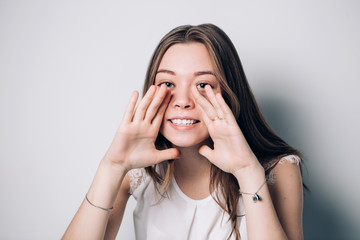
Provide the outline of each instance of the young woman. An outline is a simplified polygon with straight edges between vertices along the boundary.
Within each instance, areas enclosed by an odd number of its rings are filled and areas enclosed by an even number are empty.
[[[129,196],[133,195],[137,201],[134,217],[136,239],[294,239],[302,239],[302,217],[303,191],[299,153],[276,135],[266,123],[260,112],[245,76],[241,63],[234,46],[222,30],[210,23],[197,26],[181,26],[168,33],[160,42],[153,55],[148,69],[144,86],[144,96],[137,106],[138,93],[134,92],[112,143],[101,162],[89,191],[65,234],[63,239],[115,239]]]

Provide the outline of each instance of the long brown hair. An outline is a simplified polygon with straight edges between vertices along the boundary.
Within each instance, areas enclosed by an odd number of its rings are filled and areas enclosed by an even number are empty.
[[[239,57],[233,44],[227,35],[218,27],[212,24],[204,24],[196,26],[186,25],[175,28],[163,37],[152,55],[147,72],[143,89],[143,94],[145,94],[149,87],[154,84],[157,71],[163,56],[168,49],[175,44],[197,42],[204,44],[208,51],[212,60],[216,77],[220,84],[222,95],[228,105],[231,109],[250,147],[259,161],[264,166],[267,176],[271,170],[283,156],[291,154],[300,155],[298,151],[290,146],[273,132],[265,120],[261,113],[253,95],[247,80]],[[211,193],[217,188],[215,201],[229,214],[229,219],[232,225],[232,231],[228,237],[235,233],[236,239],[240,239],[240,235],[238,225],[238,203],[240,195],[238,182],[234,176],[221,170],[214,165],[212,165],[210,174],[211,178],[209,188]],[[158,166],[163,169],[163,174],[159,174],[159,170],[156,170],[156,166],[147,167],[146,170],[153,180],[161,186],[164,193],[170,184],[174,170],[174,161],[170,160]],[[171,146],[171,143],[159,133],[156,143],[157,148],[163,149]]]

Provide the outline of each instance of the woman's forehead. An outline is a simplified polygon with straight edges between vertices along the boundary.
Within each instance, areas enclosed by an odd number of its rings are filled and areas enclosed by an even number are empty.
[[[195,42],[189,43],[182,43],[176,44],[170,47],[165,53],[159,65],[158,72],[165,72],[169,73],[172,72],[176,74],[180,74],[200,72],[214,72],[212,60],[210,55],[207,49],[204,44]]]

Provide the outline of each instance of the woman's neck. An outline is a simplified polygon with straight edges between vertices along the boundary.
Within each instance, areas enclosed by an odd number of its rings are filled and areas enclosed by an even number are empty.
[[[181,157],[175,160],[174,177],[179,187],[183,193],[192,199],[196,200],[200,200],[205,198],[210,195],[209,185],[211,164],[204,156],[200,155],[198,151],[199,147],[205,144],[205,142],[203,142],[195,146],[184,148],[178,148],[181,153]]]
[[[181,153],[181,157],[175,160],[175,176],[183,178],[193,179],[192,180],[205,177],[209,177],[210,173],[211,164],[208,159],[201,155],[200,155],[198,150],[200,146],[201,146],[207,143],[203,142],[195,146],[180,148],[182,147],[177,147]]]

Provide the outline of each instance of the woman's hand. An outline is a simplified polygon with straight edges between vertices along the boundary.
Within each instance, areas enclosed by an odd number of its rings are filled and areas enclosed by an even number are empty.
[[[164,85],[157,87],[153,85],[148,90],[136,109],[135,108],[139,93],[136,90],[132,95],[121,123],[117,131],[113,141],[105,156],[105,160],[125,168],[127,171],[133,168],[147,167],[169,159],[173,159],[179,157],[179,150],[172,148],[160,151],[155,148],[155,141],[158,135],[160,126],[162,122],[164,114],[170,99],[170,95]]]
[[[260,165],[256,157],[249,146],[242,132],[239,127],[235,118],[231,110],[222,97],[219,92],[215,95],[211,87],[208,84],[205,88],[207,98],[201,95],[195,87],[192,90],[196,102],[201,108],[203,120],[207,126],[210,136],[214,143],[214,147],[213,151],[209,146],[205,145],[199,148],[199,153],[204,156],[215,165],[224,171],[234,174],[238,171],[247,167]]]

